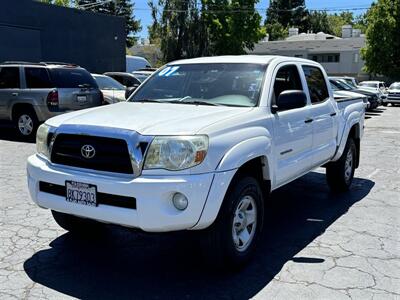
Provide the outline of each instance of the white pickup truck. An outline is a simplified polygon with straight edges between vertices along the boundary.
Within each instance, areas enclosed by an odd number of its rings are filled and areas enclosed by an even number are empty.
[[[201,231],[201,245],[209,249],[207,254],[219,262],[241,265],[250,257],[259,239],[263,221],[263,204],[270,192],[321,166],[326,167],[327,182],[334,191],[345,192],[350,186],[359,163],[360,145],[364,124],[364,105],[361,99],[350,99],[338,102],[334,100],[325,71],[318,63],[303,59],[275,56],[223,56],[182,60],[167,64],[143,83],[126,102],[68,113],[47,120],[37,131],[37,154],[29,156],[27,168],[28,183],[31,197],[40,207],[51,209],[56,222],[65,229],[75,233],[92,232],[99,229],[103,223],[117,224],[150,232],[163,232],[185,230]]]

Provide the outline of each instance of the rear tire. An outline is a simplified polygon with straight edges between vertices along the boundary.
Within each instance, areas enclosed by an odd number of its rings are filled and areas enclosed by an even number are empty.
[[[383,103],[382,105],[385,107],[389,106],[388,105],[388,103]]]
[[[21,139],[29,141],[33,141],[35,138],[37,129],[39,125],[39,121],[33,108],[21,108],[16,111],[13,115],[13,121],[16,128],[17,134]]]
[[[251,257],[257,245],[262,228],[264,211],[263,208],[263,198],[261,189],[258,180],[249,176],[241,176],[233,180],[228,190],[216,221],[208,228],[203,232],[205,236],[201,239],[203,253],[209,263],[215,268],[219,268],[226,267],[235,269],[244,265]]]
[[[90,219],[82,218],[76,216],[63,213],[52,210],[52,214],[54,219],[59,226],[68,231],[74,234],[83,235],[87,235],[98,236],[102,231],[104,227],[102,223],[95,221]]]
[[[339,160],[332,162],[327,166],[326,171],[326,176],[328,184],[333,192],[344,192],[350,189],[353,179],[355,170],[356,158],[357,152],[355,143],[353,139],[349,138],[347,142],[343,153]]]

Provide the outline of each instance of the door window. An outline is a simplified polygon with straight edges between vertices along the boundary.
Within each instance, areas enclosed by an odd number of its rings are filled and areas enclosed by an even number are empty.
[[[306,79],[311,100],[312,104],[323,102],[327,99],[329,98],[329,94],[326,83],[325,79],[321,71],[318,67],[308,66],[303,66],[303,69]]]
[[[19,68],[17,67],[3,67],[1,68],[0,69],[0,89],[7,89],[20,88]]]
[[[44,88],[52,88],[53,86],[51,83],[48,72],[45,68],[25,68],[25,76],[26,80],[27,88],[39,88],[37,89]]]
[[[273,104],[276,104],[276,101],[281,93],[287,90],[303,90],[302,84],[300,78],[298,70],[296,66],[297,65],[287,65],[285,66],[284,66],[279,69],[275,78],[274,87],[274,99]]]

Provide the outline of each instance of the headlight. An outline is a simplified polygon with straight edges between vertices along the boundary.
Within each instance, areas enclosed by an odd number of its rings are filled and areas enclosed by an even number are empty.
[[[208,149],[208,137],[203,135],[197,136],[165,136],[155,137],[150,146],[147,153],[144,166],[144,169],[156,169],[179,170],[186,169],[200,164],[204,159]]]
[[[47,158],[49,158],[50,154],[49,153],[48,141],[49,131],[51,127],[46,124],[42,124],[38,129],[37,131],[36,138],[36,145],[37,151],[40,155],[41,154]]]

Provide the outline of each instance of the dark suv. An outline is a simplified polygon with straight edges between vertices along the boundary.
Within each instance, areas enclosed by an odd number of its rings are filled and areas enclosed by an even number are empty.
[[[23,138],[30,139],[34,137],[39,123],[44,121],[53,116],[70,111],[82,109],[100,105],[102,101],[102,94],[93,78],[88,71],[76,65],[61,63],[39,63],[17,62],[5,62],[0,64],[0,120],[4,120],[13,121],[17,129],[17,133]]]

